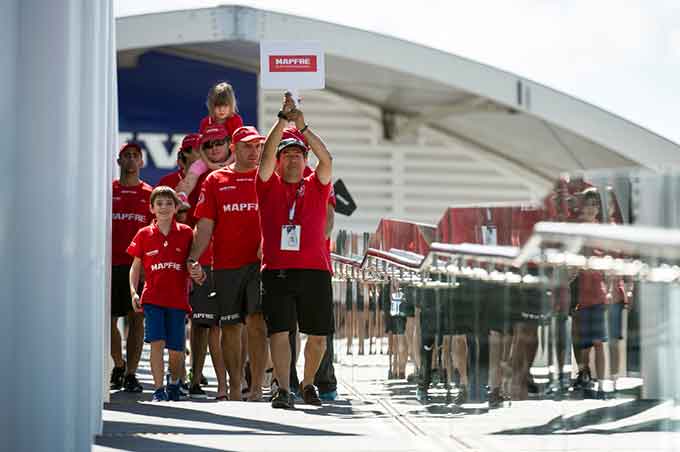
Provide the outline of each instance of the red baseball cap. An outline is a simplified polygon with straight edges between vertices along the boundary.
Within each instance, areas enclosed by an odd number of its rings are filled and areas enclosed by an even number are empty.
[[[189,148],[195,148],[199,146],[201,142],[201,135],[196,133],[186,135],[183,139],[180,147],[180,151]]]
[[[219,124],[214,124],[205,129],[204,133],[201,136],[200,140],[200,144],[211,141],[216,140],[221,140],[227,138],[229,135],[227,131],[223,125]]]
[[[307,145],[307,141],[304,136],[297,128],[293,127],[288,127],[283,130],[282,139],[283,140],[287,139],[294,138],[302,142],[306,145]]]
[[[234,144],[241,142],[250,142],[256,140],[264,140],[266,137],[260,134],[255,127],[251,126],[242,126],[235,130],[231,138],[231,142]]]
[[[140,144],[136,142],[132,141],[125,141],[121,146],[118,153],[119,158],[120,156],[125,150],[129,148],[133,148],[137,149],[141,154],[142,152],[142,148]]]
[[[306,157],[308,151],[308,147],[306,141],[304,137],[297,128],[291,127],[284,129],[281,142],[277,146],[276,158],[278,158],[283,149],[290,146],[295,146],[300,148]]]

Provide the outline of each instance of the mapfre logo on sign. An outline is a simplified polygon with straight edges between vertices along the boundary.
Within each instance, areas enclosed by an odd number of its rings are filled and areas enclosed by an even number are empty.
[[[317,55],[269,55],[269,68],[270,72],[317,72]]]

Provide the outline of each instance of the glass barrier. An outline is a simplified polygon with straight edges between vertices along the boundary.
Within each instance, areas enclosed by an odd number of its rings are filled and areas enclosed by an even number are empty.
[[[384,219],[373,235],[337,231],[333,257],[336,332],[334,338],[336,371],[345,386],[371,403],[378,403],[412,427],[439,439],[453,450],[680,450],[680,303],[680,210],[677,199],[680,176],[636,172],[581,174],[573,178],[562,178],[540,203],[451,207],[436,226]]]

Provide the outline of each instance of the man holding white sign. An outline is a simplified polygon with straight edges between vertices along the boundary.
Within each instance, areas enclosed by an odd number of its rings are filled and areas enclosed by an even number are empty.
[[[288,335],[298,323],[301,332],[308,335],[305,351],[304,377],[301,384],[303,400],[308,404],[321,405],[313,380],[326,348],[326,336],[333,332],[331,266],[328,254],[324,252],[328,197],[331,189],[332,159],[324,143],[305,123],[303,112],[297,109],[290,93],[286,93],[277,122],[267,136],[256,182],[262,230],[262,302],[271,342],[271,354],[280,387],[272,399],[272,408],[294,408],[293,398],[289,391],[289,372],[291,357]],[[319,162],[315,170],[308,177],[303,177],[308,151],[307,144],[296,138],[282,139],[284,130],[291,120],[303,135]]]

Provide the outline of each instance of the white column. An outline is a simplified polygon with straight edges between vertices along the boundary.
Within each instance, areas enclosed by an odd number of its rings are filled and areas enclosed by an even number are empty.
[[[640,300],[633,300],[639,304],[640,316],[640,353],[641,373],[644,381],[643,394],[644,398],[663,399],[680,398],[680,289],[666,284],[648,283],[640,285]],[[676,228],[680,228],[680,204],[676,195],[680,192],[680,175],[642,172],[637,185],[638,224]]]
[[[0,8],[2,48],[2,125],[6,165],[1,185],[3,212],[0,226],[2,233],[0,260],[3,271],[3,331],[8,336],[2,348],[3,364],[3,449],[21,451],[89,451],[93,435],[101,429],[103,327],[107,310],[110,231],[110,179],[113,155],[115,106],[113,101],[115,74],[112,7],[109,1],[69,0],[5,0]]]

